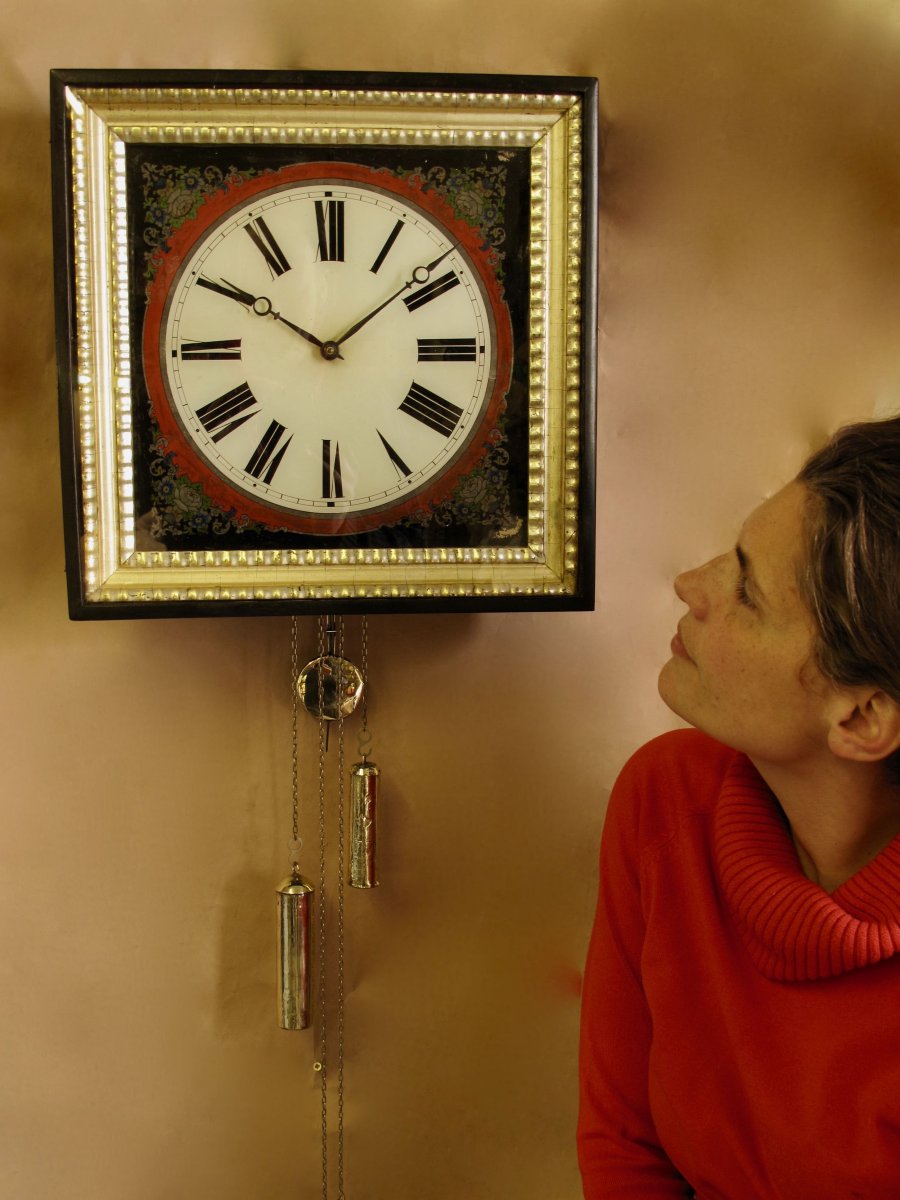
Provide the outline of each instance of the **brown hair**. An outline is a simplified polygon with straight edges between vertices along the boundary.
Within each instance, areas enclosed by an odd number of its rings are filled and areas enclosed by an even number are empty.
[[[823,674],[839,685],[872,684],[900,703],[900,416],[888,419],[857,424],[840,429],[824,447],[810,457],[796,478],[810,491],[812,500],[807,511],[805,560],[800,579],[802,593],[816,621],[815,660]],[[900,751],[892,755],[891,767],[900,769]]]

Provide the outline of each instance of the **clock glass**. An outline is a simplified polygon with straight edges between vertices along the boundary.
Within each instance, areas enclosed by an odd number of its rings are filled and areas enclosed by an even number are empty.
[[[512,344],[510,316],[494,266],[474,228],[458,217],[440,194],[363,164],[324,161],[294,164],[260,174],[213,193],[171,234],[150,285],[143,335],[143,361],[151,412],[170,463],[220,509],[264,528],[319,535],[367,533],[435,508],[492,448],[510,387]]]

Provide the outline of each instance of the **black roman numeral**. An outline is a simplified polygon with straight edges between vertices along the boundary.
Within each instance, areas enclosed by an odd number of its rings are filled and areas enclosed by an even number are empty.
[[[329,200],[325,201],[315,200],[315,209],[318,238],[317,260],[326,261],[344,261],[344,201]]]
[[[331,500],[338,498],[343,498],[343,490],[339,444],[326,439],[322,443],[322,497]]]
[[[437,361],[476,361],[476,343],[475,338],[418,338],[418,361],[422,362]]]
[[[414,381],[404,401],[400,404],[399,409],[436,431],[450,437],[463,414],[463,410],[445,399],[418,384]]]
[[[279,466],[292,439],[290,434],[282,444],[282,439],[287,431],[279,422],[272,420],[245,468],[248,474],[258,479],[262,479],[264,483],[270,484]]]
[[[410,469],[380,431],[376,429],[379,437],[389,458],[400,476],[407,477],[412,473]]]
[[[241,339],[183,342],[180,348],[181,361],[210,360],[239,360],[241,356]],[[172,354],[175,358],[179,351],[173,350]]]
[[[370,269],[372,273],[377,273],[382,265],[400,233],[403,227],[404,223],[401,219],[398,219],[384,244]]]
[[[459,284],[459,279],[452,271],[426,284],[421,288],[404,298],[404,303],[410,312],[433,300]]]
[[[218,442],[243,424],[255,414],[257,401],[247,384],[243,383],[216,399],[204,405],[196,411],[196,416],[207,432],[213,435],[212,442]]]
[[[274,278],[283,274],[291,269],[290,264],[271,232],[263,216],[251,220],[244,228],[254,244],[263,256]]]

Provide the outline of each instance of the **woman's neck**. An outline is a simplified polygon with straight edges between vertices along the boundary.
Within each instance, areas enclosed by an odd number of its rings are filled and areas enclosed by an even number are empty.
[[[787,820],[802,870],[807,877],[830,894],[878,855],[900,832],[900,788],[889,780],[883,764],[862,764],[838,761],[832,757],[827,763],[784,766],[754,761],[755,766],[777,799]]]

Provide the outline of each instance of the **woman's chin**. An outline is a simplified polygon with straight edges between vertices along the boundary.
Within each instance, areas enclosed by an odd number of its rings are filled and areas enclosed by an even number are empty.
[[[684,669],[686,661],[673,656],[663,666],[658,677],[657,686],[660,697],[670,710],[689,723],[693,723],[687,711],[683,686],[679,686],[679,675]]]

